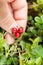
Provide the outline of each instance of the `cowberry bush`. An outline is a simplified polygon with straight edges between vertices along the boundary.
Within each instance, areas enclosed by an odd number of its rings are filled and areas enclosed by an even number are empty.
[[[43,13],[43,0],[36,0],[36,2],[32,2],[34,3],[32,4],[36,6],[33,6],[34,9],[39,12],[39,15],[42,15]]]
[[[6,32],[0,28],[0,65],[43,65],[43,17],[43,13],[40,12],[37,14],[37,17],[34,13],[35,16],[34,17],[28,14],[27,20],[28,22],[27,23],[27,27],[25,32],[21,34],[21,36],[19,38],[15,39],[15,41],[13,45],[7,45],[7,41],[4,39],[4,35]],[[33,3],[35,1],[31,0],[27,2]],[[37,1],[40,1],[43,3],[42,0],[36,0],[35,4]],[[42,15],[39,16],[40,13],[42,14]],[[13,33],[15,32],[13,31],[12,31]],[[40,10],[40,8],[38,9]],[[35,9],[34,11],[36,11]],[[15,30],[14,28],[13,30]],[[39,3],[40,2],[38,2],[38,3]],[[34,4],[34,6],[35,6],[35,5]],[[37,9],[37,11],[38,11],[38,10]],[[30,14],[31,14],[31,13],[30,12]],[[42,4],[42,5],[43,5],[43,4]]]

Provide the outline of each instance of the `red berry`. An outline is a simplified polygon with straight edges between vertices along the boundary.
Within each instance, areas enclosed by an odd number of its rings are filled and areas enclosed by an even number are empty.
[[[15,35],[16,38],[19,38],[20,36],[21,35],[17,32]]]
[[[18,30],[18,31],[20,34],[23,33],[23,28],[21,26]]]
[[[12,32],[14,35],[17,31],[17,29],[16,28],[12,28]]]

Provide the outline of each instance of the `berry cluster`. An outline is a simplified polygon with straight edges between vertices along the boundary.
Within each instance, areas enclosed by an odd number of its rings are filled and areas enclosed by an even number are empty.
[[[12,33],[16,36],[14,37],[19,38],[20,36],[23,32],[24,31],[22,27],[21,27],[17,29],[15,28],[16,27],[12,28]]]

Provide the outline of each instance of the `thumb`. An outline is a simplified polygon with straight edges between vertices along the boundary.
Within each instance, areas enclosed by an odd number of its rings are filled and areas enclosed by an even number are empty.
[[[6,39],[8,45],[12,45],[15,41],[15,40],[9,33],[5,33],[7,34],[3,37]]]
[[[19,26],[18,25],[10,14],[7,16],[7,17],[2,20],[1,19],[0,26],[1,28],[10,33],[11,33],[11,30],[13,27],[18,28]]]
[[[1,19],[0,26],[1,28],[10,33],[11,33],[11,30],[13,27],[18,28],[19,26],[18,25],[15,21],[11,15],[8,15],[7,17],[2,20]]]

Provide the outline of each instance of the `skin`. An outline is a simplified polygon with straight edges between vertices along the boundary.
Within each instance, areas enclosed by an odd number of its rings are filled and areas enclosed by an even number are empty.
[[[9,45],[13,43],[14,42],[14,38],[10,35],[11,33],[11,28],[14,27],[18,28],[22,26],[24,29],[25,32],[27,21],[27,5],[26,0],[0,0],[0,27],[8,32],[7,33],[5,36],[6,39]],[[13,25],[12,26],[12,24],[13,24]],[[9,40],[8,41],[8,39],[9,39]]]

